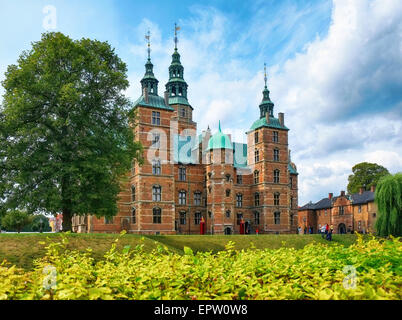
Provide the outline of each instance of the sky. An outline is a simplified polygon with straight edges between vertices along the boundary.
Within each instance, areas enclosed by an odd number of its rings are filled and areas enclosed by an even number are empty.
[[[289,129],[289,146],[299,174],[299,205],[320,200],[332,192],[336,195],[345,190],[354,165],[364,161],[380,164],[393,173],[402,172],[402,1],[398,0],[230,0],[179,1],[157,0],[140,1],[134,0],[71,0],[67,1],[53,0],[0,0],[0,82],[8,65],[15,64],[22,51],[30,49],[32,42],[39,41],[44,31],[60,31],[74,39],[89,38],[108,41],[127,65],[130,86],[126,93],[134,102],[141,94],[140,80],[143,76],[147,53],[145,34],[149,29],[151,33],[151,54],[155,75],[160,82],[158,91],[163,92],[174,47],[174,22],[180,26],[178,47],[185,70],[184,76],[189,86],[188,99],[194,110],[193,118],[198,124],[198,131],[205,130],[209,124],[213,132],[217,130],[220,119],[224,133],[231,134],[236,142],[246,142],[246,132],[259,117],[259,107],[264,86],[264,62],[268,70],[268,84],[276,118],[279,112],[285,113],[285,124]],[[5,93],[0,86],[0,94]]]

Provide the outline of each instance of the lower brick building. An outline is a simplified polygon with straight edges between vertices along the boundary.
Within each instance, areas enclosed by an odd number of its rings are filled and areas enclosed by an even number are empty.
[[[341,195],[334,197],[331,192],[328,197],[321,200],[316,203],[309,203],[300,208],[298,214],[298,226],[304,233],[308,233],[311,227],[315,234],[323,226],[327,224],[334,227],[334,233],[341,234],[358,232],[361,233],[370,233],[374,232],[374,228],[377,215],[377,207],[374,201],[375,186],[368,191],[364,191],[362,187],[358,193],[349,195],[345,194],[345,191],[341,191]]]
[[[212,133],[209,128],[197,135],[197,124],[193,120],[193,108],[187,100],[188,86],[184,79],[184,69],[180,61],[180,54],[175,46],[169,71],[169,80],[163,97],[158,96],[158,81],[154,75],[150,55],[145,66],[145,77],[141,80],[142,94],[134,104],[137,117],[137,124],[134,130],[135,138],[143,144],[145,161],[143,165],[133,162],[133,167],[122,187],[118,204],[119,212],[114,218],[98,218],[91,216],[73,218],[73,231],[81,232],[117,233],[123,230],[137,234],[200,234],[200,223],[204,223],[206,234],[237,234],[241,232],[241,225],[245,233],[297,233],[298,197],[298,175],[296,167],[291,161],[288,145],[288,129],[285,125],[284,114],[280,113],[275,117],[273,112],[274,106],[269,96],[266,74],[262,101],[259,106],[260,116],[246,133],[248,143],[236,143],[230,135],[223,132],[220,123],[218,132]]]

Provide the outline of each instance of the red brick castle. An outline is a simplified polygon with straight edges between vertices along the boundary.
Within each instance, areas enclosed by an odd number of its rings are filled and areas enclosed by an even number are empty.
[[[90,232],[115,233],[125,230],[130,233],[141,234],[200,234],[200,223],[203,223],[206,234],[239,234],[242,226],[242,233],[252,234],[257,232],[261,234],[274,233],[296,233],[298,224],[298,176],[295,165],[291,161],[288,146],[288,129],[285,125],[283,112],[274,117],[274,105],[270,99],[266,75],[262,101],[260,105],[260,118],[255,121],[247,132],[247,144],[233,142],[229,134],[224,133],[219,124],[219,131],[213,134],[209,128],[197,136],[197,123],[193,121],[193,109],[187,98],[188,86],[184,78],[184,68],[181,63],[176,40],[176,44],[169,69],[169,77],[163,97],[158,94],[158,81],[155,76],[148,46],[148,60],[145,65],[145,75],[141,81],[142,96],[133,104],[139,120],[135,129],[135,137],[143,144],[145,161],[142,166],[134,162],[129,178],[120,195],[118,214],[112,218],[98,218],[91,216],[73,218],[73,229],[77,232]]]

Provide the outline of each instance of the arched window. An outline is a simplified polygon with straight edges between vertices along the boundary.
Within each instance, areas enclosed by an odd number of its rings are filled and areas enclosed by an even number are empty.
[[[279,149],[274,149],[274,161],[278,162],[279,160]]]
[[[257,184],[260,182],[259,173],[259,171],[255,171],[254,174],[254,183]]]
[[[254,213],[254,223],[255,225],[259,225],[260,223],[260,213],[256,211]]]
[[[280,172],[277,168],[275,171],[274,169],[274,183],[279,183],[280,179]]]
[[[179,205],[185,205],[186,203],[186,191],[182,190],[179,193]]]
[[[186,225],[186,213],[185,211],[181,211],[180,214],[180,224],[182,225]]]
[[[136,189],[134,185],[132,185],[131,188],[131,201],[134,202],[136,198]]]
[[[226,218],[230,218],[231,214],[231,212],[232,211],[228,210],[226,212]]]
[[[161,200],[161,186],[157,185],[158,186],[153,186],[152,193],[152,200],[156,202],[160,202]]]
[[[161,224],[161,209],[159,208],[153,208],[153,224]]]
[[[260,204],[260,195],[257,191],[254,195],[254,198],[255,206],[259,206]]]
[[[274,221],[275,225],[279,225],[280,223],[280,212],[275,212],[274,215]]]
[[[161,173],[161,163],[159,159],[155,159],[154,161],[153,159],[152,167],[152,171],[154,175],[160,175]]]
[[[228,189],[226,191],[226,197],[229,197],[231,193],[231,191],[232,190]]]
[[[132,208],[131,217],[131,222],[132,224],[136,224],[136,209],[134,208]]]
[[[279,206],[280,204],[280,193],[276,192],[274,195],[274,204],[275,206]]]
[[[255,163],[259,162],[260,161],[259,154],[259,150],[255,150]]]
[[[236,207],[241,208],[243,203],[243,195],[241,194],[237,194],[236,197]]]
[[[227,182],[230,182],[231,176],[230,174],[226,174],[225,177]]]

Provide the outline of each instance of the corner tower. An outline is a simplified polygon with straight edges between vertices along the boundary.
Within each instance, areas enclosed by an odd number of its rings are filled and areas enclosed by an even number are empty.
[[[290,155],[288,147],[288,133],[289,129],[285,126],[284,113],[279,113],[277,119],[274,115],[274,105],[269,96],[270,92],[267,86],[267,80],[266,65],[264,65],[264,80],[265,84],[264,88],[262,101],[259,106],[260,112],[260,118],[254,122],[248,133],[248,164],[252,168],[253,182],[251,189],[254,207],[253,210],[262,217],[261,226],[265,233],[295,233],[297,220],[297,174],[295,166],[290,162]]]

